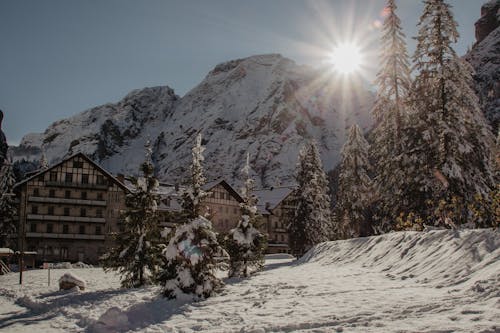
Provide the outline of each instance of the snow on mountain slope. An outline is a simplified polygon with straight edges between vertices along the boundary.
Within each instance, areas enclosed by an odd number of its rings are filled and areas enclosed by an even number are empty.
[[[498,129],[500,121],[500,18],[499,14],[500,6],[500,1],[496,0],[492,0],[482,6],[481,12],[482,16],[480,20],[476,23],[476,34],[478,41],[468,53],[465,58],[473,67],[475,71],[476,90],[480,99],[482,107],[488,120],[489,120],[495,134]]]
[[[355,121],[367,130],[372,124],[370,112],[374,95],[360,85],[341,85],[323,71],[304,66],[298,66],[294,62],[279,55],[271,54],[250,57],[231,61],[217,65],[202,82],[180,99],[167,87],[148,88],[133,92],[118,103],[97,107],[70,118],[54,123],[42,134],[25,135],[20,146],[13,150],[15,159],[26,158],[34,147],[43,149],[51,162],[55,162],[66,156],[79,151],[86,153],[114,173],[136,174],[143,154],[143,146],[148,137],[154,142],[154,158],[159,178],[164,181],[179,182],[186,174],[195,133],[201,132],[206,146],[205,159],[207,178],[225,177],[231,182],[236,182],[243,164],[245,151],[250,151],[254,171],[259,183],[263,185],[273,185],[277,182],[289,182],[292,178],[299,148],[306,139],[314,138],[319,142],[326,169],[332,169],[338,161],[340,148],[344,142],[345,128]]]
[[[16,273],[0,277],[0,330],[22,333],[28,323],[33,330],[57,332],[154,332],[416,332],[470,332],[495,333],[500,329],[499,311],[500,297],[500,237],[499,230],[482,230],[411,232],[393,233],[374,237],[324,243],[317,246],[299,261],[268,259],[265,271],[246,279],[231,279],[220,294],[201,302],[170,301],[158,296],[159,288],[120,289],[116,274],[105,274],[101,269],[81,269],[76,272],[88,282],[86,292],[78,293],[58,292],[56,286],[46,287],[46,270],[28,271],[25,275],[26,286],[19,290]],[[53,282],[66,270],[52,270]]]

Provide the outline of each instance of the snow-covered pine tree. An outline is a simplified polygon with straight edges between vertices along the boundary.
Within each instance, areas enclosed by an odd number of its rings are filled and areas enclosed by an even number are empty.
[[[12,246],[10,236],[15,234],[17,229],[15,219],[14,219],[17,214],[17,207],[15,203],[13,189],[15,182],[15,180],[11,162],[9,160],[5,160],[0,170],[0,247],[7,247]]]
[[[266,238],[257,228],[257,197],[253,194],[254,188],[254,181],[250,175],[250,169],[249,154],[247,154],[245,167],[242,169],[242,173],[245,178],[244,184],[242,191],[243,202],[240,204],[242,217],[237,226],[231,230],[225,240],[225,245],[230,257],[229,277],[241,276],[248,277],[250,271],[254,272],[262,269],[264,262],[264,254],[266,242]]]
[[[118,271],[121,276],[121,283],[123,287],[129,288],[142,286],[152,281],[155,277],[157,267],[161,262],[160,256],[158,219],[157,204],[159,198],[156,193],[159,184],[154,175],[154,168],[151,159],[151,147],[148,141],[146,145],[146,160],[141,166],[143,177],[137,178],[132,178],[133,190],[125,196],[126,209],[123,215],[124,230],[115,235],[115,245],[102,259],[103,268],[107,271],[111,270]]]
[[[198,299],[210,297],[223,284],[215,275],[215,270],[217,266],[216,256],[225,253],[217,240],[217,234],[213,231],[211,222],[206,218],[202,216],[201,201],[206,195],[202,188],[205,181],[202,164],[204,148],[201,144],[201,135],[198,135],[192,151],[192,158],[191,173],[187,187],[182,196],[183,217],[185,222],[177,227],[174,231],[167,228],[162,232],[162,236],[168,243],[162,254],[163,263],[157,280],[162,286],[163,295],[170,298],[194,297]]]
[[[348,138],[342,149],[341,172],[339,178],[338,202],[336,207],[337,225],[337,237],[344,238],[358,237],[368,230],[367,219],[366,213],[373,199],[374,193],[374,187],[369,175],[371,168],[368,152],[370,147],[357,124],[350,127]]]
[[[190,178],[188,182],[188,185],[182,194],[182,208],[187,220],[195,218],[202,214],[202,201],[208,194],[202,188],[206,181],[203,172],[202,162],[204,161],[203,153],[205,149],[202,145],[202,137],[200,132],[196,138],[194,147],[192,149],[192,163],[190,167]]]
[[[402,167],[405,151],[402,145],[402,132],[407,116],[407,97],[411,83],[409,59],[405,39],[406,37],[402,30],[401,21],[396,13],[397,7],[394,0],[387,0],[386,11],[387,15],[383,23],[381,43],[381,68],[377,75],[376,83],[378,88],[376,101],[373,109],[373,113],[376,119],[376,125],[373,132],[374,142],[371,147],[371,152],[377,172],[374,182],[378,193],[381,197],[377,216],[382,219],[381,224],[385,225],[396,217],[405,207],[401,207],[403,201],[401,197],[406,175]]]
[[[40,158],[40,168],[44,170],[49,168],[49,164],[44,152],[42,150],[42,154]]]
[[[328,194],[328,183],[326,175],[322,167],[322,164],[316,142],[313,141],[308,143],[300,150],[296,178],[298,189],[295,197],[296,203],[296,210],[289,226],[290,247],[294,255],[299,256],[303,254],[314,245],[329,240],[333,235],[333,227],[330,204],[330,198]]]
[[[458,40],[457,24],[454,20],[450,6],[443,0],[426,0],[423,14],[420,19],[416,50],[413,58],[417,75],[413,84],[410,99],[413,114],[408,125],[407,136],[404,141],[411,154],[405,162],[406,167],[415,164],[407,175],[408,187],[414,193],[408,193],[408,199],[417,215],[429,217],[432,222],[440,223],[449,218],[446,212],[436,208],[440,206],[445,207],[453,200],[460,206],[467,207],[476,194],[487,195],[493,187],[493,172],[491,155],[493,139],[472,87],[472,68],[458,56],[451,45]],[[463,214],[456,218],[455,224],[466,223],[468,214],[465,209]]]

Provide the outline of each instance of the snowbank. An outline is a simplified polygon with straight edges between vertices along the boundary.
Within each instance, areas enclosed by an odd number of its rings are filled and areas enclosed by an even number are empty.
[[[84,290],[86,286],[86,284],[85,280],[84,280],[73,273],[67,273],[63,274],[59,279],[59,283],[60,289],[70,289],[65,286],[73,286],[73,287],[77,286],[80,290]]]
[[[316,246],[307,253],[299,260],[297,264],[316,263],[327,266],[332,265],[356,265],[382,272],[387,272],[392,276],[404,279],[411,277],[418,283],[434,282],[442,286],[454,285],[466,282],[473,283],[480,280],[500,281],[500,233],[498,229],[486,229],[482,230],[435,230],[424,232],[397,232],[378,236],[323,243]]]

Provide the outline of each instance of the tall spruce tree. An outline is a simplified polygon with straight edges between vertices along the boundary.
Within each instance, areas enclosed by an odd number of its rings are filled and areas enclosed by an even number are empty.
[[[452,46],[458,39],[457,24],[453,18],[450,5],[442,0],[426,0],[423,14],[420,19],[416,50],[413,59],[417,73],[410,98],[412,111],[403,142],[410,153],[403,167],[408,167],[407,199],[411,206],[412,211],[423,217],[428,217],[433,223],[439,223],[450,219],[450,213],[456,221],[452,223],[467,223],[468,214],[466,208],[476,194],[486,195],[493,188],[493,178],[491,154],[493,139],[472,87],[472,68],[458,57]]]
[[[185,222],[174,230],[167,228],[162,232],[162,236],[168,244],[162,253],[162,265],[158,280],[162,287],[162,292],[165,297],[172,298],[193,297],[199,299],[209,297],[222,286],[222,282],[215,275],[215,270],[217,266],[216,256],[226,253],[217,242],[217,234],[213,231],[211,222],[206,218],[202,216],[202,200],[207,194],[202,188],[205,181],[202,164],[204,149],[200,133],[196,139],[192,152],[191,174],[186,188],[183,193],[182,198],[183,217]]]
[[[123,215],[123,221],[124,229],[114,236],[116,245],[102,258],[103,268],[107,271],[111,270],[120,272],[122,286],[128,288],[142,286],[154,280],[160,260],[159,236],[157,204],[159,199],[157,192],[159,184],[154,175],[154,168],[151,159],[152,150],[148,141],[146,148],[146,159],[140,168],[144,177],[131,179],[134,189],[126,195],[126,209]]]
[[[328,183],[326,175],[322,167],[322,164],[316,142],[313,141],[308,143],[300,150],[296,178],[298,188],[295,199],[297,207],[294,215],[289,226],[290,244],[291,249],[294,255],[299,256],[303,254],[316,244],[329,240],[333,235],[333,226],[330,207],[330,198],[328,194]]]
[[[374,186],[369,174],[371,167],[369,159],[369,145],[357,124],[350,127],[348,138],[342,149],[341,172],[339,178],[338,202],[336,208],[337,227],[338,237],[343,238],[357,237],[365,233],[371,227],[366,224],[368,220],[366,214],[369,207],[373,199]]]
[[[201,133],[196,136],[194,147],[192,149],[192,162],[190,168],[190,178],[188,181],[188,186],[182,191],[182,203],[183,213],[188,220],[197,217],[202,214],[203,207],[202,206],[202,201],[208,194],[203,189],[203,185],[205,184],[206,180],[203,174],[203,170],[202,163],[204,159],[203,153],[205,149],[202,145],[202,138]]]
[[[0,169],[0,247],[8,247],[12,245],[11,236],[15,234],[17,229],[16,226],[15,217],[17,214],[17,207],[15,203],[13,189],[15,182],[14,174],[12,169],[12,165],[9,160],[5,160],[4,163]]]
[[[377,172],[374,182],[380,196],[380,205],[378,205],[378,214],[384,225],[395,218],[404,207],[400,207],[404,202],[402,195],[406,176],[402,166],[402,161],[406,153],[402,143],[403,128],[407,118],[407,97],[411,83],[409,59],[405,39],[406,37],[402,30],[401,21],[396,13],[397,7],[394,0],[387,0],[386,11],[387,15],[383,23],[381,43],[381,68],[377,75],[376,83],[378,88],[376,101],[373,109],[373,113],[376,119],[376,125],[373,132],[374,142],[371,148],[371,152]]]
[[[257,197],[253,194],[255,183],[250,174],[250,167],[249,154],[247,154],[245,167],[241,170],[245,179],[242,191],[243,202],[240,204],[242,216],[236,227],[231,230],[225,241],[226,247],[230,257],[229,277],[240,276],[248,277],[250,273],[263,269],[264,259],[264,254],[266,242],[266,238],[257,228]]]

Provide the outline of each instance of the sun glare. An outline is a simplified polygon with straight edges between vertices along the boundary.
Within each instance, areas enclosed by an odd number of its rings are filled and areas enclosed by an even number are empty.
[[[350,43],[344,43],[346,44],[341,44],[336,47],[331,54],[330,58],[335,70],[343,74],[350,74],[359,71],[362,64],[363,58],[360,49],[357,45]]]

